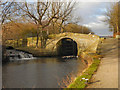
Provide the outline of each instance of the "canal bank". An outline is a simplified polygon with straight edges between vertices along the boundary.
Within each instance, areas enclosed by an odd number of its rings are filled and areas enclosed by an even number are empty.
[[[68,86],[68,88],[97,88],[95,89],[100,88],[112,88],[117,89],[118,87],[118,50],[120,43],[119,45],[120,40],[113,38],[107,38],[109,39],[105,39],[100,45],[100,48],[98,53],[101,54],[98,56],[102,56],[100,58],[96,58],[96,60],[94,57],[93,63],[90,65],[91,66],[84,70],[83,73],[75,79],[73,83]]]
[[[79,76],[75,79],[73,83],[68,86],[68,88],[97,88],[95,89],[100,88],[116,88],[117,90],[118,86],[118,49],[120,40],[112,38],[109,38],[105,40],[100,44],[100,48],[98,53],[100,54],[99,56],[94,58],[92,64],[86,69],[82,72],[81,76]]]
[[[89,83],[92,83],[90,81],[94,73],[96,73],[98,68],[101,61],[101,58],[103,58],[103,55],[101,55],[101,46],[104,41],[104,39],[100,39],[97,49],[96,53],[94,53],[82,52],[80,56],[83,61],[87,63],[88,63],[88,67],[84,69],[82,73],[75,78],[72,83],[67,86],[67,88],[86,88],[87,87]]]
[[[89,83],[91,78],[92,78],[92,76],[96,71],[97,73],[97,69],[99,65],[100,61],[100,59],[103,57],[100,55],[94,54],[90,55],[91,54],[86,54],[84,55],[88,57],[89,56],[89,58],[83,58],[85,63],[87,60],[88,65],[87,68],[85,68],[81,74],[75,78],[75,79],[71,84],[66,87],[68,88],[83,88],[87,87],[88,83]],[[90,60],[91,59],[93,60]]]
[[[109,39],[106,39],[103,43],[101,47],[101,55],[105,56],[101,59],[101,62],[99,66],[98,70],[93,76],[87,88],[116,88],[117,90],[118,86],[118,57],[119,59],[118,55],[119,51],[118,53],[118,49],[120,46],[120,44],[118,44],[120,41],[120,40],[112,38],[107,38]]]

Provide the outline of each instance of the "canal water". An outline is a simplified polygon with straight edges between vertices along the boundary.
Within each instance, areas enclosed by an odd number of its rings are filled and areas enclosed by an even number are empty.
[[[5,63],[7,64],[3,64],[2,69],[2,83],[3,87],[8,88],[59,88],[61,87],[60,83],[62,83],[62,80],[65,80],[67,76],[71,75],[71,74],[75,76],[79,73],[83,71],[84,68],[85,70],[86,65],[84,65],[80,59],[69,59],[51,58],[39,58],[35,60],[23,60],[11,62]]]

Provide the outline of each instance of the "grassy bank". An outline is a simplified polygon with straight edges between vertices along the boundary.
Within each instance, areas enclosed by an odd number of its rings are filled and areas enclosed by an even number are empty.
[[[90,81],[90,80],[92,76],[96,72],[100,62],[100,59],[96,58],[93,60],[93,62],[85,72],[83,72],[83,74],[80,76],[77,77],[76,80],[73,83],[68,86],[68,88],[85,88]],[[88,79],[88,80],[85,80],[85,79]],[[85,79],[84,79],[85,78]]]

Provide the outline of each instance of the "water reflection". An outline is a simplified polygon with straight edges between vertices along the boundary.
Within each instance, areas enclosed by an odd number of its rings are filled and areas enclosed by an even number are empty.
[[[36,60],[24,61],[20,61],[10,62],[6,64],[4,64],[2,68],[3,72],[2,74],[3,76],[3,83],[4,87],[9,88],[33,88],[31,87],[40,88],[56,88],[60,87],[59,84],[60,81],[64,78],[71,73],[73,73],[75,76],[78,72],[82,72],[82,71],[85,67],[81,61],[82,60],[74,59],[69,59],[51,58],[40,58]]]

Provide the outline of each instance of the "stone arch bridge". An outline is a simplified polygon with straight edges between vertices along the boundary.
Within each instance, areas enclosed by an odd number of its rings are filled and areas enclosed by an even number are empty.
[[[89,34],[85,34],[71,33],[60,33],[62,34],[57,34],[55,39],[48,40],[46,48],[48,50],[55,53],[57,55],[63,55],[61,56],[68,55],[79,55],[80,52],[86,52],[95,53],[98,45],[99,40],[99,36],[90,34],[89,36]]]

